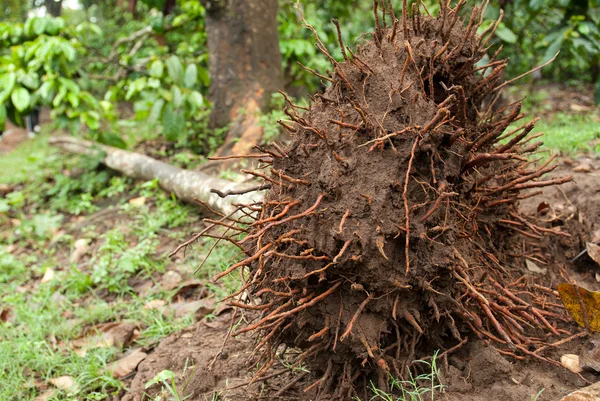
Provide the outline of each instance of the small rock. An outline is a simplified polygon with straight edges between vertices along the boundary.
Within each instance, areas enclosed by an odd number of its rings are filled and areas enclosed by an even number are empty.
[[[575,373],[579,373],[583,371],[584,370],[580,367],[579,360],[579,356],[574,354],[566,354],[561,356],[560,360],[562,365],[568,369]]]
[[[176,288],[182,281],[183,280],[180,274],[174,271],[169,271],[164,274],[164,275],[160,282],[162,287],[166,290],[171,290]]]
[[[600,401],[600,381],[582,389],[575,391],[564,397],[559,401]]]

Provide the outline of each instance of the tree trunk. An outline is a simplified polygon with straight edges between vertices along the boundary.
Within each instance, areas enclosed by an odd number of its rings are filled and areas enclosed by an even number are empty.
[[[249,204],[263,201],[263,192],[249,186],[214,177],[201,172],[184,170],[144,155],[119,149],[93,142],[67,136],[59,136],[50,138],[49,143],[71,152],[101,158],[101,162],[110,168],[132,178],[147,181],[157,179],[159,186],[167,192],[175,194],[179,199],[192,204],[199,205],[196,199],[203,201],[213,210],[226,215],[232,214],[233,217],[244,219],[245,215],[233,204]]]
[[[206,27],[208,36],[210,84],[210,98],[214,106],[210,119],[210,126],[214,128],[224,127],[228,124],[232,123],[224,145],[219,149],[218,155],[235,154],[247,154],[262,138],[262,128],[258,127],[257,113],[264,110],[268,107],[272,93],[282,88],[281,57],[279,46],[277,26],[277,0],[202,0],[206,10]]]
[[[163,9],[163,15],[168,16],[166,15],[170,15],[173,11],[175,7],[176,3],[176,0],[165,0],[165,3]]]
[[[56,0],[45,0],[44,4],[46,8],[47,13],[53,17],[57,17],[61,16],[62,10],[62,0],[54,1]]]

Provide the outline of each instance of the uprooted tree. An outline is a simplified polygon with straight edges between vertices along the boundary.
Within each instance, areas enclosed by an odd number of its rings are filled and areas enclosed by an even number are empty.
[[[533,243],[543,235],[566,235],[539,225],[518,211],[518,200],[536,195],[536,188],[568,182],[571,178],[543,179],[543,175],[553,170],[552,158],[542,158],[537,135],[530,135],[536,120],[524,124],[520,102],[495,112],[491,102],[509,82],[499,80],[507,62],[492,56],[487,64],[478,66],[500,21],[477,36],[485,7],[475,6],[464,22],[459,14],[466,1],[459,1],[454,8],[442,0],[438,17],[408,12],[405,0],[402,15],[396,17],[389,1],[374,0],[376,24],[372,39],[353,51],[339,39],[344,60],[333,59],[315,34],[318,47],[329,57],[333,71],[317,75],[330,85],[323,94],[315,94],[308,109],[290,104],[286,111],[291,121],[280,122],[294,137],[289,148],[262,154],[262,168],[253,173],[271,187],[262,203],[238,206],[255,220],[251,224],[224,216],[212,226],[224,226],[229,234],[222,237],[241,249],[246,257],[216,276],[215,280],[241,269],[244,282],[231,303],[240,308],[259,312],[259,317],[234,333],[253,332],[257,337],[258,378],[274,364],[281,343],[302,350],[296,361],[305,363],[321,377],[305,390],[313,392],[315,398],[349,399],[372,379],[385,389],[389,373],[404,378],[413,360],[441,348],[443,357],[474,337],[492,342],[501,353],[518,358],[528,356],[555,363],[538,353],[556,338],[569,334],[556,324],[565,317],[555,304],[544,303],[553,291],[528,282],[508,254],[516,247],[528,246],[534,254],[539,251]]]

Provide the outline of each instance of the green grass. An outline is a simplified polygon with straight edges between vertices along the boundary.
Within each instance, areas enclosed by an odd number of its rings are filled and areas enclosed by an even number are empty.
[[[573,114],[559,113],[550,118],[542,119],[536,126],[536,132],[545,132],[541,139],[547,148],[551,150],[560,151],[565,154],[572,155],[583,152],[594,151],[600,154],[600,118],[596,115],[592,113],[582,114]]]
[[[28,177],[36,173],[41,167],[47,159],[53,157],[57,154],[56,150],[48,147],[48,134],[41,134],[30,140],[26,141],[14,150],[6,154],[0,154],[0,184],[15,184],[27,181]]]
[[[104,400],[122,391],[124,383],[107,373],[106,366],[123,355],[117,347],[92,348],[82,356],[72,345],[73,341],[98,324],[106,322],[136,322],[140,328],[140,336],[130,348],[149,346],[193,323],[193,316],[178,318],[144,307],[151,300],[159,299],[169,303],[174,292],[158,289],[142,297],[129,286],[133,279],[157,283],[169,265],[167,254],[173,246],[160,246],[166,241],[170,244],[177,244],[197,230],[202,220],[192,207],[183,204],[159,189],[157,182],[135,183],[99,165],[97,161],[75,156],[67,157],[48,147],[46,136],[40,136],[32,141],[26,141],[14,151],[0,158],[0,183],[14,185],[13,191],[0,200],[0,311],[9,314],[5,322],[0,321],[0,401],[32,400],[52,387],[49,380],[62,376],[72,376],[77,384],[77,392],[58,391],[50,400]],[[212,276],[223,269],[236,252],[227,246],[219,246],[198,277]],[[83,261],[70,264],[69,259],[75,240],[85,237],[93,248]],[[212,287],[217,297],[240,285],[232,279],[223,285]],[[108,208],[115,209],[109,224],[103,218],[94,220],[90,216]],[[188,255],[206,254],[211,243],[199,243]],[[198,258],[190,257],[177,263],[189,265],[190,272],[199,264]],[[52,269],[56,275],[49,282],[41,283],[41,278],[47,269]],[[145,197],[145,205],[132,206],[127,200],[133,197]]]
[[[437,352],[435,352],[430,362],[422,360],[414,361],[419,364],[425,367],[426,372],[415,377],[411,373],[407,380],[400,380],[390,375],[390,392],[384,391],[378,388],[372,383],[370,389],[373,395],[368,401],[433,401],[437,399],[437,395],[442,393],[444,388],[439,379],[439,370],[437,364]],[[355,401],[362,401],[358,399]]]

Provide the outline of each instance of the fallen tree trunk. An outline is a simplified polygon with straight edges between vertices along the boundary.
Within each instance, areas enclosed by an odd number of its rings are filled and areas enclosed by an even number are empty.
[[[141,180],[149,180],[158,179],[159,186],[167,192],[175,194],[178,198],[186,202],[201,205],[196,200],[204,202],[212,209],[223,214],[239,217],[243,216],[242,212],[237,211],[235,204],[249,204],[262,201],[263,195],[262,191],[252,191],[252,187],[211,176],[201,172],[185,170],[144,155],[69,136],[50,137],[49,143],[67,151],[92,157],[99,157],[104,165],[129,177]],[[223,197],[225,193],[242,193],[238,195],[230,195]]]

